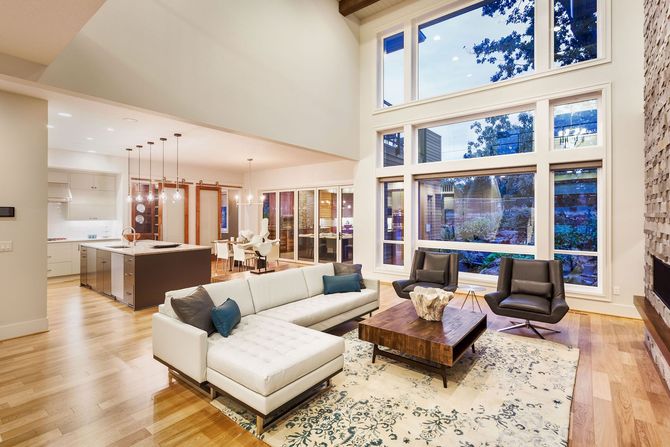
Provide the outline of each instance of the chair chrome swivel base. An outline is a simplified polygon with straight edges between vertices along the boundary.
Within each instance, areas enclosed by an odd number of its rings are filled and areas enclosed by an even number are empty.
[[[521,323],[517,322],[511,321],[512,325],[504,328],[499,329],[498,332],[508,331],[509,330],[521,328],[527,328],[532,330],[538,336],[542,339],[546,339],[537,329],[549,331],[552,333],[560,333],[561,331],[553,329],[547,327],[539,326],[531,324],[529,320],[525,320],[527,321]]]

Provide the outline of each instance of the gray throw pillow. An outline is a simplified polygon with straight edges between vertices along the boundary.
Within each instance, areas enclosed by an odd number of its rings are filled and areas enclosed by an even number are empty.
[[[424,260],[423,269],[426,270],[438,271],[445,272],[446,268],[449,259],[450,259],[448,254],[429,253],[428,251],[425,256]]]
[[[352,264],[338,263],[334,263],[334,270],[335,276],[349,275],[357,273],[360,278],[360,289],[366,289],[362,275],[362,264]]]
[[[207,291],[201,286],[199,286],[191,295],[181,298],[172,298],[171,303],[173,309],[181,321],[207,332],[209,336],[216,331],[211,316],[211,310],[215,307],[213,302]]]
[[[442,271],[429,270],[423,269],[418,269],[416,275],[417,281],[422,282],[426,282],[440,284],[444,284],[444,272]]]
[[[512,279],[511,293],[516,294],[524,294],[551,298],[553,290],[553,284],[548,282],[543,282]]]

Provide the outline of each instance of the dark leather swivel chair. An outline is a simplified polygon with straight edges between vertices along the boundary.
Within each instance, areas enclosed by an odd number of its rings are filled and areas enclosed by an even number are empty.
[[[426,287],[439,288],[444,290],[453,292],[457,289],[458,279],[458,254],[452,254],[434,253],[417,250],[414,253],[410,278],[406,280],[399,280],[392,283],[395,290],[398,296],[404,298],[410,298],[409,294],[416,287]]]
[[[544,338],[537,329],[547,330],[556,333],[560,331],[545,327],[533,325],[529,321],[536,321],[553,324],[558,323],[565,315],[569,309],[565,299],[564,284],[561,261],[552,260],[522,260],[510,258],[502,258],[498,278],[497,292],[484,295],[488,304],[494,314],[526,320],[521,323],[512,321],[513,325],[499,330],[504,331],[525,327],[535,332],[540,338]]]

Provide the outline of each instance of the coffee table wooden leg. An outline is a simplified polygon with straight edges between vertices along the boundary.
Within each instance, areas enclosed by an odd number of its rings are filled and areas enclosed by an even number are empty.
[[[447,388],[447,366],[443,365],[442,365],[441,369],[441,373],[443,381],[443,384],[444,388]]]
[[[375,363],[376,357],[379,350],[377,344],[374,344],[373,346],[372,363]]]

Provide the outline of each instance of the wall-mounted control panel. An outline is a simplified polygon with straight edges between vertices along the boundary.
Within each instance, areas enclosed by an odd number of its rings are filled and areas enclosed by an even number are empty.
[[[15,207],[0,206],[0,218],[10,218],[15,217]]]

